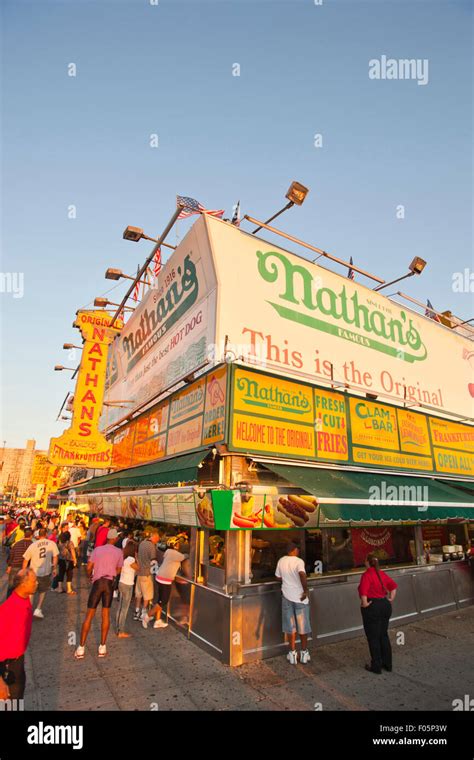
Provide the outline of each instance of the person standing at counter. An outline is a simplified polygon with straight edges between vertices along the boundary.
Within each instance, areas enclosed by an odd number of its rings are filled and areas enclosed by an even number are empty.
[[[288,543],[286,556],[282,557],[278,562],[275,572],[276,577],[281,581],[282,593],[282,624],[283,632],[290,645],[290,650],[286,656],[291,665],[297,665],[298,657],[296,649],[296,636],[298,631],[301,641],[300,663],[306,663],[310,661],[310,654],[307,648],[308,636],[311,632],[309,609],[309,594],[304,562],[299,556],[299,548],[294,542]]]
[[[167,608],[171,593],[172,585],[180,568],[182,563],[187,559],[188,554],[180,551],[184,544],[184,538],[180,538],[172,537],[168,542],[168,547],[164,553],[163,560],[159,568],[156,578],[158,586],[157,601],[149,613],[144,616],[142,620],[143,627],[147,628],[149,622],[155,617],[154,628],[165,628],[169,624],[165,621],[161,620],[161,615],[163,607]]]
[[[367,557],[365,563],[367,569],[362,576],[358,589],[361,602],[361,610],[364,629],[368,642],[371,659],[371,664],[365,666],[367,671],[380,675],[383,667],[386,671],[392,672],[392,651],[388,631],[389,622],[392,612],[392,602],[396,595],[397,584],[384,572],[379,569],[379,562],[377,556],[371,552]]]

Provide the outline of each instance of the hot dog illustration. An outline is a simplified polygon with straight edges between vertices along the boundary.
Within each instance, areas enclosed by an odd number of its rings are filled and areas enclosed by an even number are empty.
[[[299,527],[304,527],[309,518],[308,513],[305,508],[284,497],[279,497],[278,510],[293,522],[293,524]]]

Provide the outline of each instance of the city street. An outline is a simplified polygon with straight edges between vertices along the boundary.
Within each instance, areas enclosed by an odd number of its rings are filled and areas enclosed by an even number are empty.
[[[165,630],[145,630],[129,616],[129,629],[134,638],[118,641],[112,631],[109,635],[107,658],[99,660],[97,656],[99,629],[95,622],[90,634],[85,659],[77,663],[73,658],[74,642],[71,633],[79,632],[86,606],[88,583],[82,570],[79,594],[74,597],[50,593],[44,607],[45,619],[33,621],[33,632],[26,659],[27,679],[25,710],[264,710],[312,711],[316,709],[346,711],[385,710],[389,711],[428,710],[452,711],[454,700],[474,695],[474,676],[465,669],[471,659],[474,640],[474,607],[391,629],[391,639],[394,646],[394,673],[378,676],[365,672],[364,665],[368,658],[365,638],[361,637],[315,648],[310,646],[312,661],[306,665],[291,666],[283,656],[233,669],[221,664],[189,641],[171,625]],[[405,635],[405,645],[396,646],[396,634],[400,629]],[[4,562],[2,558],[1,600],[5,593]]]

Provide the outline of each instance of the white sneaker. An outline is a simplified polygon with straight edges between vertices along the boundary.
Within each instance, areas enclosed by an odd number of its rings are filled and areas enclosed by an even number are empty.
[[[146,629],[151,619],[148,615],[149,614],[146,614],[142,617],[141,622],[142,622],[142,626]]]
[[[309,662],[312,659],[308,650],[302,650],[300,653],[300,662],[304,664]]]
[[[118,590],[114,590],[113,594],[113,598],[116,599],[118,598],[118,592],[119,594]]]
[[[74,655],[75,659],[80,659],[84,658],[85,654],[85,647],[79,645],[76,649]]]
[[[98,652],[98,656],[100,657],[104,657],[107,655],[107,651],[105,643],[104,645],[99,645]]]
[[[157,620],[156,620],[153,626],[153,628],[164,628],[168,627],[168,623],[165,622],[160,619],[159,619]]]
[[[295,665],[297,664],[297,654],[296,650],[290,650],[287,655],[287,660],[288,660],[290,664]]]
[[[41,609],[39,608],[38,608],[34,610],[33,617],[41,619],[44,619],[44,614],[43,614]]]
[[[147,616],[147,612],[146,608],[142,608],[141,612],[140,613],[140,618],[138,619],[142,620]]]

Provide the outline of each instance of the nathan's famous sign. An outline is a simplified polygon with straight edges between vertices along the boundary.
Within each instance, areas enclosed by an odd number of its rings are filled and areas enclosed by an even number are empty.
[[[390,395],[393,401],[429,405],[441,413],[448,412],[468,418],[474,417],[474,347],[471,341],[361,284],[257,238],[217,219],[206,217],[196,222],[201,248],[208,242],[212,255],[218,283],[216,346],[225,346],[228,354],[243,358],[282,375],[314,382],[331,380],[365,392]]]
[[[111,466],[112,452],[112,444],[97,430],[103,402],[108,349],[115,336],[124,325],[119,319],[111,326],[112,318],[106,311],[78,311],[74,325],[80,329],[84,342],[74,395],[71,427],[58,437],[51,439],[48,456],[49,461],[54,464],[71,466],[84,465],[95,468],[107,468]]]
[[[106,407],[100,427],[106,428],[132,412],[137,408],[200,368],[205,367],[214,340],[215,322],[215,300],[216,284],[211,255],[206,241],[199,241],[194,225],[161,270],[159,275],[112,346],[110,353],[105,396],[106,401],[128,400],[126,409]]]
[[[282,379],[276,376],[234,365],[232,371],[231,414],[228,445],[230,451],[275,455],[279,457],[381,468],[391,470],[428,472],[474,477],[474,427],[358,396]]]

